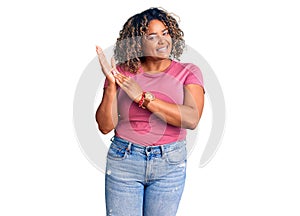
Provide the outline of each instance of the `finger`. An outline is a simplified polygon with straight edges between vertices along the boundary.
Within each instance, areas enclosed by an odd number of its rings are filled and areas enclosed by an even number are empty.
[[[110,68],[111,68],[107,60],[105,55],[104,54],[103,50],[98,46],[96,46],[96,49],[98,56],[99,61],[101,66],[104,73],[107,74],[110,72]]]
[[[98,55],[100,52],[102,52],[102,50],[100,46],[96,45],[96,51]]]
[[[111,60],[111,64],[112,68],[111,71],[113,75],[115,75],[119,73],[116,67],[116,63],[114,58],[112,55]]]
[[[116,73],[115,76],[115,78],[121,79],[121,80],[125,79],[129,78],[128,77],[120,73]]]
[[[117,80],[121,83],[124,83],[125,81],[124,77],[116,75],[115,78]]]
[[[122,82],[118,79],[115,79],[116,83],[121,87],[123,86]]]
[[[120,74],[115,75],[115,79],[118,80],[119,83],[123,86],[128,86],[131,84],[129,82],[130,78],[119,73]]]
[[[112,55],[111,60],[111,65],[113,69],[116,69],[116,63],[114,57]]]

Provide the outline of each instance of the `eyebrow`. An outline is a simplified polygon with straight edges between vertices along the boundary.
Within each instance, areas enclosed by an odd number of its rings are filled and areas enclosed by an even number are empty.
[[[150,35],[157,35],[157,33],[149,33],[151,34],[147,34]],[[167,28],[164,29],[160,32],[163,32],[169,29]]]

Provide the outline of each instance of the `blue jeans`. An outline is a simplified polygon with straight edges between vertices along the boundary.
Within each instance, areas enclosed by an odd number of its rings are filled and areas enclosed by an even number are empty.
[[[186,141],[179,141],[172,143],[159,146],[149,146],[147,147],[132,143],[118,137],[114,137],[108,151],[106,168],[105,183],[106,208],[107,216],[175,216],[177,211],[184,187],[186,175],[186,160],[187,156],[186,145]]]

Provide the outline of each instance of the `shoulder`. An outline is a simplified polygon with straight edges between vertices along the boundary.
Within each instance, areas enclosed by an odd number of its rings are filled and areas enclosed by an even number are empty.
[[[202,86],[203,86],[203,76],[200,67],[193,63],[184,63],[175,61],[175,66],[180,72],[181,73],[185,74],[185,76],[186,78],[184,83],[187,84],[198,84]]]
[[[189,74],[195,74],[196,76],[200,76],[202,79],[202,73],[200,67],[193,63],[186,63],[175,61],[174,61],[173,65],[173,69],[177,69],[175,70]]]
[[[201,74],[201,71],[199,67],[193,63],[185,63],[173,60],[172,67],[173,71],[175,68],[175,70],[182,71],[184,70],[186,72],[194,72],[198,73],[200,72]]]
[[[188,72],[195,73],[201,73],[201,70],[200,69],[196,64],[192,63],[181,63],[182,67],[184,67]]]

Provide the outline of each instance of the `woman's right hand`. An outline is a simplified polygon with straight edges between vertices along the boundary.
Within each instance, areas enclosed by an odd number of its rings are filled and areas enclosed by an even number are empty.
[[[100,46],[96,45],[96,53],[97,51],[98,58],[102,71],[108,80],[111,84],[116,84],[116,82],[114,76],[112,72],[114,72],[118,73],[117,69],[116,68],[115,62],[113,56],[111,60],[111,64],[110,66],[103,51]]]

